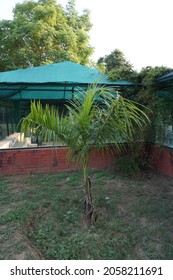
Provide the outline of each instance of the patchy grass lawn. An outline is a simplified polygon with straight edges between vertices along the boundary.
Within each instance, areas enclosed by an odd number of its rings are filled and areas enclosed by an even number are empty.
[[[15,259],[119,259],[173,259],[173,179],[158,174],[148,173],[144,176],[140,178],[128,178],[116,173],[113,174],[105,171],[91,171],[91,175],[93,190],[93,195],[99,215],[96,226],[86,229],[83,218],[83,207],[82,200],[83,196],[82,181],[82,176],[81,172],[74,172],[44,175],[0,176],[0,259],[4,260]]]

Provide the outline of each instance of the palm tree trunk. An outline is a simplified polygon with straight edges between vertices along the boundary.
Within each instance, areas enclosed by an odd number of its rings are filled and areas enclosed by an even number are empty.
[[[87,226],[95,225],[96,221],[98,216],[96,212],[92,198],[91,189],[91,182],[89,177],[88,176],[88,161],[86,160],[84,167],[83,165],[84,177],[85,188],[84,203],[84,209],[85,221]]]

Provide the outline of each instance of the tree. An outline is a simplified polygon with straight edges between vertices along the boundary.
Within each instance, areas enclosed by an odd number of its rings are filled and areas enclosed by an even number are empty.
[[[147,116],[132,102],[120,96],[113,94],[111,89],[103,87],[99,88],[96,85],[90,88],[85,92],[81,92],[79,97],[67,106],[68,111],[68,115],[60,115],[58,111],[54,108],[49,108],[47,104],[44,110],[40,103],[32,103],[31,108],[31,112],[27,117],[23,119],[21,131],[26,134],[29,131],[35,131],[35,133],[40,133],[45,140],[49,140],[52,139],[66,144],[69,148],[69,155],[74,161],[82,165],[83,173],[85,194],[84,199],[85,218],[87,225],[94,224],[97,218],[97,215],[92,198],[91,191],[91,182],[89,176],[89,161],[93,148],[102,149],[111,147],[107,144],[109,143],[114,144],[117,149],[121,149],[122,144],[120,140],[130,141],[132,140],[135,127],[142,129],[144,125],[148,122]]]
[[[4,20],[0,21],[0,71],[9,70],[16,66],[15,65],[13,62],[14,49],[10,47],[13,45],[13,40],[11,34],[13,27],[13,23],[9,20]]]
[[[138,73],[137,80],[138,84],[142,85],[141,86],[135,96],[135,101],[141,103],[151,109],[152,114],[157,114],[162,112],[163,114],[163,108],[165,109],[165,103],[167,99],[167,96],[161,96],[158,91],[157,87],[156,80],[160,77],[171,72],[172,70],[173,69],[169,68],[163,66],[159,67],[158,66],[154,67],[148,66],[147,67],[140,69],[142,70]],[[168,109],[169,105],[167,108]]]
[[[69,27],[70,26],[71,26],[76,36],[76,49],[75,51],[77,55],[80,59],[80,63],[85,65],[89,63],[88,57],[92,54],[93,48],[89,45],[89,41],[90,39],[89,34],[88,34],[92,27],[92,25],[90,21],[90,14],[89,10],[85,9],[83,10],[83,14],[79,16],[76,10],[75,5],[75,0],[70,0],[67,5],[66,8],[66,15]]]
[[[113,50],[110,54],[105,56],[98,59],[98,64],[102,64],[106,66],[107,72],[111,79],[115,80],[116,79],[126,79],[130,81],[132,81],[136,80],[136,77],[137,73],[133,70],[133,66],[127,61],[123,53],[123,52],[118,49]]]
[[[89,31],[92,25],[91,25],[88,11],[84,11],[80,17],[75,9],[75,1],[68,1],[67,10],[56,4],[56,0],[39,0],[38,2],[30,1],[26,1],[21,4],[16,4],[13,12],[14,16],[13,20],[9,21],[0,21],[0,56],[1,66],[0,64],[1,71],[19,68],[23,68],[68,60],[83,64],[87,64],[94,49],[89,44]],[[71,9],[75,11],[71,19],[70,18],[73,12],[69,8],[71,5]]]
[[[165,130],[168,123],[172,123],[173,115],[173,99],[172,94],[168,95],[162,94],[158,91],[156,80],[160,77],[171,72],[172,69],[162,66],[158,67],[158,66],[154,67],[148,66],[141,69],[138,75],[138,82],[141,86],[138,91],[134,97],[137,102],[141,103],[149,108],[150,108],[150,117],[151,123],[148,127],[146,133],[145,131],[146,136],[145,137],[147,141],[152,142],[162,142],[163,140]]]

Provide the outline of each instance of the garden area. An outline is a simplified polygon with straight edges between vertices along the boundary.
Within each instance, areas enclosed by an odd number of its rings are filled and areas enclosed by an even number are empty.
[[[84,10],[80,16],[75,8],[75,1],[70,0],[65,8],[51,0],[43,1],[27,1],[16,5],[13,11],[14,19],[0,21],[1,38],[0,93],[0,137],[3,141],[14,132],[20,133],[20,144],[16,147],[13,139],[0,153],[0,260],[112,260],[160,260],[173,259],[173,179],[162,174],[173,175],[173,105],[172,84],[173,74],[172,69],[164,66],[144,67],[138,72],[119,49],[115,48],[111,53],[101,57],[94,63],[91,58],[94,48],[89,44],[91,25],[89,10]],[[94,156],[94,151],[101,154],[110,153],[110,168],[105,158],[106,166]]]
[[[171,178],[149,171],[136,176],[128,176],[123,174],[117,170],[93,170],[89,172],[91,173],[93,200],[98,214],[98,218],[95,225],[87,227],[84,220],[83,205],[83,189],[82,187],[83,179],[81,171],[57,173],[55,174],[37,174],[5,176],[1,176],[0,181],[0,198],[1,202],[0,207],[0,255],[2,260],[23,260],[28,259],[33,260],[40,259],[51,260],[74,259],[78,260],[83,259],[89,260],[96,259],[106,259],[110,260],[123,259],[137,259],[141,260],[146,259],[173,259],[173,237],[172,233],[173,227],[173,182]]]

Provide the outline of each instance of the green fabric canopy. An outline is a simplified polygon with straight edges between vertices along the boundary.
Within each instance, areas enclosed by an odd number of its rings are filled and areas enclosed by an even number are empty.
[[[104,85],[114,87],[118,89],[123,86],[128,86],[133,84],[127,81],[122,80],[112,81],[108,80],[108,75],[102,74],[98,71],[82,65],[71,62],[61,62],[58,63],[35,67],[10,71],[2,72],[0,74],[0,99],[17,100],[31,100],[35,99],[44,100],[67,100],[73,98],[75,94],[79,93],[79,88],[85,89],[91,84],[95,83],[99,85]]]

